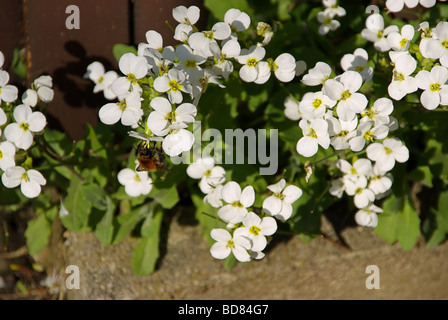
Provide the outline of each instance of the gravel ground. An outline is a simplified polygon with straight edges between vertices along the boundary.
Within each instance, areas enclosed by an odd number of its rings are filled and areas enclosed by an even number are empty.
[[[68,299],[161,299],[165,300],[242,299],[268,300],[335,299],[448,299],[448,242],[433,249],[427,249],[421,242],[409,252],[404,252],[397,244],[391,246],[376,236],[372,229],[357,227],[344,229],[340,234],[351,249],[347,250],[333,241],[336,237],[326,220],[323,221],[323,230],[327,232],[328,238],[317,238],[306,245],[296,237],[279,240],[263,260],[237,265],[233,270],[226,270],[222,262],[213,259],[197,225],[184,225],[175,219],[170,225],[166,252],[157,271],[149,276],[133,276],[130,265],[133,249],[138,241],[129,238],[117,245],[102,247],[92,234],[69,234],[63,246],[67,264],[78,265],[81,275],[80,290],[67,290]],[[375,265],[379,267],[380,289],[366,289],[366,267],[370,265]]]

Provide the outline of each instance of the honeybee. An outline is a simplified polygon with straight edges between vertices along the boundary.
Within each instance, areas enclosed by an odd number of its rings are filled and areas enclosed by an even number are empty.
[[[141,141],[134,152],[136,156],[139,164],[136,169],[136,171],[155,171],[160,170],[169,171],[165,167],[165,156],[161,148],[159,150],[155,145],[155,141],[153,148],[150,144],[150,141]]]

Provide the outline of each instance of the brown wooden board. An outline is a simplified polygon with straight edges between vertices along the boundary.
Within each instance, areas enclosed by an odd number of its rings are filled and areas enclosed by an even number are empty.
[[[54,101],[50,104],[48,117],[50,124],[66,131],[72,139],[79,139],[84,135],[86,123],[94,125],[98,122],[98,109],[107,102],[101,94],[92,94],[93,84],[90,80],[83,79],[88,64],[95,60],[101,61],[107,69],[117,69],[117,65],[112,53],[112,48],[115,43],[128,43],[130,39],[129,24],[129,0],[24,0],[24,12],[27,41],[29,73],[30,82],[42,74],[50,74],[53,78],[55,93]],[[80,29],[66,29],[66,20],[71,15],[65,11],[68,5],[75,5],[79,7],[80,15]]]
[[[12,0],[0,0],[0,49],[5,57],[5,62],[2,68],[10,73],[10,83],[16,83],[19,78],[15,76],[10,67],[12,62],[14,49],[19,49],[24,47],[22,9],[22,1],[18,0],[10,1]]]

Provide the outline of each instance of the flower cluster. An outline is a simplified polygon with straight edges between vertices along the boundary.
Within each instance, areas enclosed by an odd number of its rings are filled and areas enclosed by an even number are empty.
[[[447,84],[448,76],[448,50],[446,46],[448,30],[448,22],[439,22],[435,28],[431,28],[427,22],[421,23],[417,30],[420,34],[420,38],[415,36],[416,31],[411,24],[404,25],[401,29],[393,25],[384,29],[384,20],[380,14],[373,14],[366,20],[366,27],[361,34],[368,40],[373,41],[376,49],[380,51],[389,53],[390,62],[394,67],[388,91],[390,97],[395,100],[402,100],[405,96],[421,89],[420,101],[423,107],[430,110],[436,109],[439,105],[448,105],[448,88]],[[419,44],[413,44],[413,38],[420,39]],[[378,35],[382,33],[383,38],[378,41]]]
[[[336,19],[346,15],[346,10],[338,4],[338,0],[321,0],[325,8],[324,11],[320,11],[317,15],[317,19],[320,24],[318,31],[322,35],[326,35],[328,32],[336,30],[340,27],[340,22]]]
[[[0,51],[0,164],[1,180],[4,186],[8,188],[14,188],[20,186],[21,193],[28,198],[35,198],[41,193],[41,186],[46,185],[46,180],[40,172],[32,168],[32,158],[28,155],[21,165],[17,165],[16,159],[24,159],[27,150],[32,148],[35,136],[42,134],[47,123],[46,118],[42,112],[35,109],[39,109],[40,102],[45,104],[52,101],[54,93],[52,87],[52,78],[45,75],[38,77],[22,95],[18,102],[19,92],[18,88],[8,83],[10,78],[8,72],[2,69],[4,61],[4,55]],[[17,156],[18,151],[21,151],[21,157]]]
[[[246,186],[243,190],[237,182],[233,181],[226,182],[225,171],[221,166],[217,166],[213,157],[199,158],[195,163],[188,165],[187,174],[194,179],[200,179],[199,186],[201,191],[205,194],[204,202],[218,209],[217,215],[226,224],[226,228],[216,228],[211,231],[211,236],[216,242],[210,249],[211,255],[218,259],[225,259],[232,252],[238,261],[245,262],[255,259],[260,259],[264,257],[263,251],[268,243],[267,236],[272,236],[277,230],[277,220],[284,221],[291,217],[293,211],[292,204],[303,195],[301,189],[293,185],[286,186],[286,181],[282,178],[278,183],[268,186],[269,195],[264,199],[262,208],[252,208],[255,201],[255,192],[253,186]],[[261,211],[257,215],[256,211]]]
[[[137,53],[126,53],[119,59],[119,68],[123,76],[113,71],[106,72],[104,67],[98,60],[90,64],[85,75],[95,83],[94,92],[103,92],[106,99],[119,101],[106,104],[99,109],[99,117],[102,122],[109,125],[118,123],[131,128],[130,135],[143,140],[160,142],[163,151],[170,157],[177,156],[192,149],[195,137],[188,127],[196,119],[200,97],[206,90],[209,83],[224,88],[223,81],[232,75],[239,76],[242,81],[260,84],[266,83],[273,74],[280,82],[290,82],[302,69],[303,63],[297,62],[291,54],[284,53],[275,58],[267,58],[264,46],[268,44],[273,35],[272,28],[262,21],[257,26],[257,34],[263,39],[257,44],[244,49],[238,39],[242,33],[250,27],[251,19],[247,14],[237,9],[229,9],[224,16],[224,21],[214,24],[210,30],[201,31],[195,26],[200,16],[199,8],[195,6],[180,6],[173,9],[172,13],[175,20],[179,23],[175,28],[174,39],[181,42],[176,46],[163,46],[163,38],[157,31],[149,30],[146,34],[147,42],[138,44]]]

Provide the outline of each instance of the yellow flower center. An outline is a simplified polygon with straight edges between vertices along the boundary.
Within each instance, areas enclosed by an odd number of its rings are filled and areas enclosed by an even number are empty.
[[[227,243],[226,248],[230,248],[231,250],[235,248],[235,244],[234,244],[233,240],[229,240]]]
[[[22,130],[26,132],[27,131],[29,130],[29,124],[24,122],[22,122],[19,126]]]
[[[321,99],[317,98],[313,101],[312,105],[313,107],[313,108],[317,109],[322,105],[323,101]]]
[[[444,48],[448,49],[448,40],[443,40],[445,41],[441,41],[443,42],[441,43]]]
[[[400,42],[400,46],[401,48],[405,48],[406,44],[407,44],[408,40],[407,38],[403,38]]]
[[[120,110],[123,111],[126,109],[126,103],[125,99],[120,102],[115,103],[118,105]]]
[[[246,63],[248,67],[256,67],[257,63],[257,59],[255,58],[249,58]]]
[[[257,236],[258,236],[261,230],[259,227],[255,226],[252,226],[249,228],[249,232],[254,235]]]
[[[317,139],[317,135],[314,129],[311,128],[307,130],[307,136],[313,138]]]
[[[29,181],[29,177],[27,173],[28,172],[24,172],[21,177],[20,180],[25,180],[23,181],[27,182]]]
[[[341,131],[336,135],[339,137],[346,137],[348,135],[349,131],[347,130],[343,130]]]
[[[196,60],[188,59],[185,62],[185,67],[188,68],[196,68],[197,64],[197,61]]]
[[[102,75],[98,80],[98,82],[99,84],[103,82],[104,78]]]
[[[137,182],[141,182],[142,181],[139,175],[137,173],[134,178],[135,181]]]
[[[280,200],[284,200],[285,196],[281,193],[274,193],[274,196],[280,199]]]
[[[366,141],[370,141],[373,142],[373,134],[371,130],[367,131],[366,131],[363,136],[363,137]]]
[[[242,208],[244,207],[242,203],[239,201],[234,201],[234,203],[233,201],[231,205],[234,207],[241,208]]]
[[[405,76],[401,73],[399,73],[395,71],[394,70],[394,75],[393,77],[394,81],[398,81],[400,82],[404,80],[405,80]]]
[[[353,175],[357,175],[357,170],[356,169],[352,167],[350,170],[350,174]]]
[[[349,90],[345,90],[347,91],[342,92],[341,96],[341,100],[345,101],[346,99],[350,98],[352,94],[351,94]]]
[[[384,30],[383,32],[383,30],[379,30],[377,34],[377,38],[380,39],[384,38],[383,37]]]
[[[440,83],[432,83],[430,86],[430,90],[433,92],[437,92],[441,90],[441,86]]]
[[[388,155],[393,153],[393,152],[390,148],[386,147],[385,148],[385,153]]]
[[[204,32],[204,36],[209,39],[212,40],[214,39],[214,34],[213,30],[209,30],[211,31],[206,31]]]
[[[210,169],[206,171],[205,171],[204,175],[205,177],[209,177],[210,176],[212,171]]]
[[[178,91],[182,89],[182,84],[178,83],[177,80],[170,80],[168,84],[171,90],[175,92]]]

